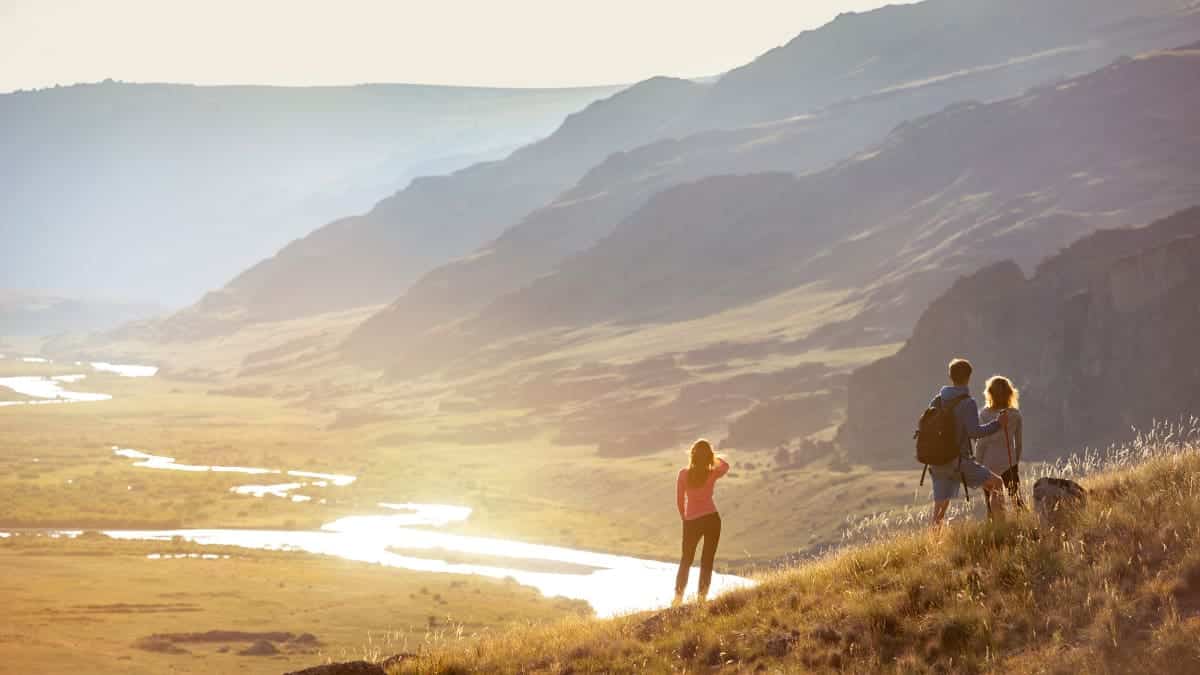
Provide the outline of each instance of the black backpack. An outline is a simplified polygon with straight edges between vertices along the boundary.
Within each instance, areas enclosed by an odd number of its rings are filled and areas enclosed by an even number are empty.
[[[960,457],[960,449],[957,436],[957,427],[954,409],[970,395],[963,394],[945,402],[940,397],[934,400],[918,421],[918,427],[914,435],[916,443],[916,457],[918,462],[924,465],[943,465],[951,462]]]

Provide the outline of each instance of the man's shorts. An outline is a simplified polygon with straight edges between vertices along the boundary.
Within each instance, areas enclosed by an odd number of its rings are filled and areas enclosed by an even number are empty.
[[[964,481],[969,488],[977,488],[983,485],[993,474],[989,469],[972,458],[962,458],[961,463],[957,460],[944,465],[930,466],[929,469],[932,480],[933,494],[934,501],[943,501],[952,499],[958,496],[960,486]]]

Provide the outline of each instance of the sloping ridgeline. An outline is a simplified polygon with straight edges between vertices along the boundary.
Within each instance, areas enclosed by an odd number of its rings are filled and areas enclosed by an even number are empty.
[[[334,221],[256,265],[165,325],[168,337],[186,337],[224,331],[248,322],[269,321],[393,301],[423,274],[452,259],[471,253],[567,190],[589,170],[614,153],[707,130],[739,128],[803,116],[840,104],[851,104],[856,121],[848,128],[838,123],[792,155],[812,154],[801,170],[815,170],[876,140],[896,122],[936,111],[951,101],[1012,96],[1036,83],[1092,70],[1121,55],[1197,40],[1199,18],[1173,0],[1147,0],[1134,4],[1119,0],[952,0],[938,0],[843,16],[825,26],[803,34],[709,86],[661,77],[645,81],[572,117],[553,135],[498,162],[482,163],[450,175],[417,180],[364,215]],[[604,198],[579,210],[534,215],[537,239],[559,236],[572,225],[580,230],[531,255],[524,246],[508,252],[511,272],[491,260],[431,278],[414,302],[403,303],[397,313],[415,310],[417,320],[454,318],[435,305],[442,297],[475,308],[475,297],[495,298],[490,286],[511,290],[510,273],[523,283],[530,278],[519,270],[533,259],[539,275],[575,249],[575,240],[589,244],[643,203],[650,191],[697,176],[684,169],[653,185],[611,199],[605,190],[590,193]],[[735,160],[705,175],[780,168],[781,160],[757,153],[751,167]],[[645,173],[636,165],[623,172],[625,180],[636,180]],[[456,281],[468,288],[445,294],[441,288]],[[681,147],[705,146],[708,141],[693,139]],[[768,131],[758,134],[769,143],[776,134]],[[734,144],[734,155],[751,146]],[[563,197],[575,203],[580,194]]]
[[[1001,262],[960,280],[922,315],[910,340],[897,354],[856,371],[850,378],[848,417],[838,439],[855,460],[880,465],[912,463],[911,431],[917,414],[943,380],[948,359],[958,355],[969,357],[976,367],[973,390],[982,398],[983,380],[995,372],[1012,377],[1020,389],[1028,457],[1050,458],[1084,445],[1103,446],[1131,435],[1131,425],[1147,429],[1155,418],[1167,420],[1200,412],[1200,354],[1196,347],[1200,326],[1200,207],[1187,210],[1142,228],[1101,231],[1082,240],[1041,264],[1028,280],[1014,262]]]
[[[618,455],[659,450],[725,424],[755,404],[771,405],[830,385],[805,381],[812,373],[783,374],[796,355],[906,339],[922,310],[960,276],[1009,257],[1031,267],[1047,255],[1100,228],[1152,221],[1194,204],[1200,185],[1200,121],[1193,112],[1200,103],[1200,51],[1174,50],[1122,61],[1094,73],[991,104],[963,104],[901,126],[881,144],[826,171],[799,176],[782,173],[710,177],[662,191],[605,238],[519,290],[492,301],[473,316],[418,332],[399,331],[390,312],[364,324],[346,346],[352,359],[364,353],[383,361],[394,383],[440,373],[458,380],[449,386],[479,409],[531,411],[523,420]],[[712,369],[743,359],[765,385],[748,390],[737,372]],[[840,396],[803,404],[821,405],[827,425],[839,424]],[[605,362],[580,364],[570,347],[584,342]],[[696,330],[673,330],[671,339],[655,339],[655,332],[691,322]],[[838,297],[834,307],[792,299]],[[798,424],[776,440],[812,433]],[[692,357],[721,346],[716,362]],[[637,436],[637,429],[661,430],[651,439]]]

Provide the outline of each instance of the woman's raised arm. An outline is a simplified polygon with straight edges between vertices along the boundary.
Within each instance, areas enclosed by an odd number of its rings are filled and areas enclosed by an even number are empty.
[[[713,468],[711,480],[715,481],[717,479],[725,475],[730,469],[730,465],[724,456],[717,456],[717,466]]]

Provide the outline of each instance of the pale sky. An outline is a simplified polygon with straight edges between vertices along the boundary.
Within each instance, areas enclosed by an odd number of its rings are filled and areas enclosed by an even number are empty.
[[[844,11],[862,11],[888,3],[876,0],[51,0],[0,0],[0,92],[111,79],[139,82],[306,85],[393,82],[530,87],[630,83],[654,75],[697,76],[717,74],[741,64]]]

